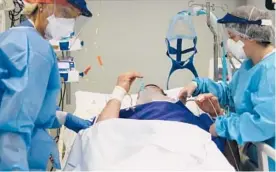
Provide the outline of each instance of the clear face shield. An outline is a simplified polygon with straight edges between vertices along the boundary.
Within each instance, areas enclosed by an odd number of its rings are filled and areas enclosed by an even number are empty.
[[[71,4],[66,0],[62,1],[58,0],[54,0],[54,4],[46,4],[46,9],[48,13],[47,22],[48,22],[47,26],[45,30],[45,38],[50,41],[50,42],[53,46],[55,49],[66,50],[75,50],[81,49],[82,45],[83,47],[83,42],[79,39],[77,38],[80,36],[84,26],[86,26],[90,19],[89,17],[82,16],[82,11]]]
[[[247,57],[244,51],[244,44],[246,40],[256,41],[260,43],[264,43],[268,44],[273,43],[274,33],[274,29],[272,21],[270,16],[266,12],[259,10],[254,7],[242,6],[237,9],[233,14],[241,14],[242,10],[244,15],[239,17],[228,13],[223,18],[218,20],[218,23],[223,24],[223,30],[222,32],[224,41],[228,51],[229,52],[238,59],[243,59]]]
[[[82,27],[86,25],[90,18],[82,16],[82,12],[71,4],[67,2],[66,1],[62,3],[62,2],[58,0],[54,0],[54,4],[47,4],[46,9],[49,13],[47,18],[48,24],[45,31],[45,38],[49,40],[60,40],[64,39],[71,38],[80,34]]]
[[[234,30],[227,28],[227,26],[221,26],[221,32],[220,30],[221,36],[220,36],[222,44],[225,48],[228,58],[233,58],[239,61],[240,61],[243,59],[247,58],[247,56],[244,51],[244,44],[243,40],[248,39],[245,37],[243,37],[240,35]]]
[[[183,52],[187,49],[192,48],[195,46],[194,40],[196,37],[195,28],[194,30],[192,19],[188,12],[184,11],[186,12],[181,12],[172,19],[170,25],[169,30],[168,28],[166,43],[168,48],[168,52],[171,58],[175,60],[180,60],[178,56],[180,54],[176,53],[179,50]],[[194,54],[194,50],[191,50],[181,54],[181,61],[185,61],[188,62],[187,60]]]

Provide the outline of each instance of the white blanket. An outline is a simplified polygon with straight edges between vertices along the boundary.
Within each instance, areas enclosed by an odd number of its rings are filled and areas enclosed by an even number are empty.
[[[212,142],[210,134],[195,126],[178,122],[158,121],[145,121],[122,119],[114,119],[101,122],[90,128],[81,132],[77,137],[71,151],[64,169],[66,171],[81,171],[104,170],[148,170],[169,171],[176,170],[185,171],[195,170],[206,171],[204,170],[212,171],[216,170],[223,171],[234,171],[234,169],[228,162],[221,152],[217,149],[216,145]]]
[[[107,102],[110,98],[109,94],[96,93],[90,92],[78,91],[75,93],[76,99],[76,109],[74,114],[84,119],[90,119],[94,117],[100,113],[105,106]],[[62,167],[64,167],[64,165],[67,159],[69,153],[71,149],[73,143],[75,139],[76,135],[73,131],[66,129],[63,132],[62,140],[64,141],[65,148],[66,146],[65,156],[62,161]],[[122,103],[122,109],[127,108],[136,104],[137,94],[133,94],[130,99],[130,97],[126,95]],[[187,102],[186,107],[190,109],[191,112],[196,115],[203,113],[197,106],[194,102]],[[165,91],[170,98],[176,99],[181,88],[176,88],[169,90]],[[132,100],[132,105],[131,102],[131,98]]]

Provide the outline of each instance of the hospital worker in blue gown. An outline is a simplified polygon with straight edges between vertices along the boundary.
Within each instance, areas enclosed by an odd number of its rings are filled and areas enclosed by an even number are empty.
[[[209,99],[215,106],[219,105],[226,110],[219,115],[216,119],[215,124],[209,129],[213,136],[219,136],[230,140],[234,140],[240,145],[250,142],[264,142],[275,148],[275,48],[273,43],[275,38],[275,32],[271,17],[267,11],[263,11],[251,6],[241,6],[234,10],[234,11],[218,21],[218,23],[223,23],[229,37],[227,44],[228,51],[238,58],[244,59],[243,63],[238,71],[234,73],[232,81],[228,84],[217,82],[207,78],[197,78],[180,92],[179,99],[185,99],[190,96],[199,96],[197,103],[204,109],[210,107]],[[270,160],[269,165],[270,170],[275,169],[275,162]]]
[[[58,93],[61,88],[57,63],[57,58],[49,42],[43,38],[55,39],[59,39],[64,36],[67,36],[74,26],[74,22],[78,16],[83,15],[89,17],[93,16],[87,8],[84,0],[26,0],[24,12],[28,18],[25,22],[0,34],[0,135],[0,171],[21,170],[46,170],[48,161],[50,156],[54,159],[54,164],[55,168],[60,168],[58,151],[55,143],[52,137],[48,134],[47,129],[58,128],[63,124],[68,128],[77,132],[90,126],[91,122],[76,117],[71,114],[59,111],[56,111],[56,101]]]

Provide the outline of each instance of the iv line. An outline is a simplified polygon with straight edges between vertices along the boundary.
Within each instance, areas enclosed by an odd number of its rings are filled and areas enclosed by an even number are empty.
[[[239,168],[237,161],[234,155],[234,153],[230,144],[229,140],[226,140],[227,143],[231,152],[231,154],[234,160],[235,164],[236,167],[238,171],[240,171]],[[216,116],[216,117],[220,117],[219,116],[213,104],[209,98],[208,99],[208,100],[212,107],[215,112]],[[196,99],[197,98],[194,98],[187,100],[187,102],[190,101],[194,101],[195,103]],[[211,116],[207,113],[208,117],[214,122],[215,122]],[[196,106],[198,110],[198,111],[200,115],[200,110],[198,106]],[[227,113],[229,114],[229,106],[228,109]]]

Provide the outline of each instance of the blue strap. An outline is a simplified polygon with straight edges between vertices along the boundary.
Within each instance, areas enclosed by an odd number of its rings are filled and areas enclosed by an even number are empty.
[[[172,74],[177,70],[183,69],[187,69],[191,71],[195,77],[198,77],[198,74],[193,63],[193,61],[194,57],[197,52],[196,46],[197,42],[197,38],[194,26],[191,18],[192,12],[188,11],[181,11],[175,16],[173,18],[168,31],[166,41],[168,50],[166,54],[170,58],[172,62],[172,66],[167,80],[167,89],[169,89],[169,81]],[[187,24],[189,31],[190,29],[191,35],[187,35],[179,34],[175,35],[173,34],[173,30],[175,25],[177,21],[181,21],[185,24]],[[190,48],[183,50],[182,49],[183,39],[190,40],[192,40],[194,45]],[[191,52],[193,52],[191,56],[186,60],[182,61],[182,55]],[[177,41],[177,43],[176,48],[175,48],[170,45],[170,41]],[[172,59],[171,55],[176,55],[176,59]],[[196,15],[200,15],[204,13],[201,13],[201,12],[196,14]]]
[[[166,40],[168,45],[168,49],[167,53],[169,54],[176,55],[178,52],[176,48],[175,50],[175,48],[170,46],[170,44],[168,40]],[[195,48],[194,47],[181,51],[181,54],[185,54],[191,52],[191,51],[195,51]]]
[[[229,13],[227,13],[224,17],[218,20],[217,22],[223,24],[233,23],[238,24],[249,24],[262,25],[262,20],[257,20],[253,21],[238,17],[233,15]]]
[[[227,56],[224,44],[223,43],[221,44],[222,48],[222,60],[221,58],[222,62],[222,68],[223,66],[222,73],[222,79],[224,83],[227,83],[227,63],[226,58]]]
[[[181,61],[182,51],[181,53],[182,49],[182,39],[177,39],[177,52],[176,57],[177,61]]]
[[[171,59],[172,63],[172,65],[167,81],[167,89],[169,89],[169,83],[171,75],[176,71],[182,69],[187,69],[191,71],[195,77],[198,77],[198,74],[195,67],[193,63],[194,57],[197,52],[196,45],[197,41],[197,37],[195,37],[193,41],[194,45],[194,47],[187,49],[183,51],[182,50],[182,41],[180,38],[178,41],[178,45],[181,45],[181,46],[177,46],[178,49],[174,49],[173,47],[170,47],[170,44],[168,40],[168,50],[175,50],[172,52],[167,51],[167,56]],[[191,52],[193,51],[193,54],[186,60],[182,61],[182,54],[185,54]],[[177,55],[176,60],[172,58],[170,54],[175,54]]]

